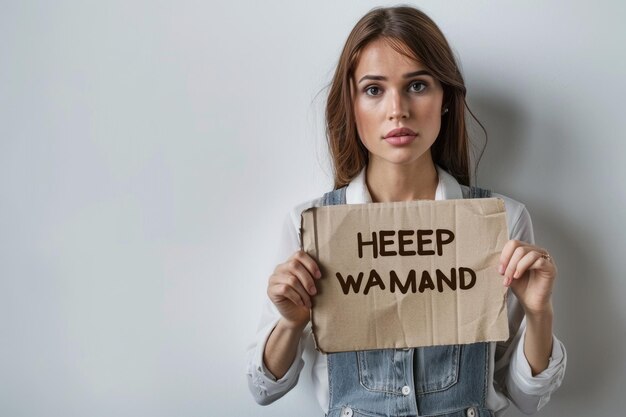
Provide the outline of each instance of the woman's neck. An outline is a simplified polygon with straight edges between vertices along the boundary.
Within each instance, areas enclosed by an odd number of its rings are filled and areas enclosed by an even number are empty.
[[[379,162],[371,159],[366,168],[366,184],[373,202],[411,201],[421,199],[434,200],[438,183],[438,174],[434,163],[429,155],[423,155],[429,157],[410,165],[404,165],[392,164],[385,161]]]

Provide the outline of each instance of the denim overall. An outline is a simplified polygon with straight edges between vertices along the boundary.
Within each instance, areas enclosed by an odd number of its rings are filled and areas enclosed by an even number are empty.
[[[460,345],[450,345],[404,349],[389,349],[334,353],[326,354],[329,379],[329,409],[327,417],[399,417],[419,416],[472,417],[493,416],[492,412],[486,408],[489,350],[488,342]],[[345,187],[324,194],[322,205],[346,204]],[[491,191],[475,187],[463,188],[463,198],[486,198],[491,196]]]

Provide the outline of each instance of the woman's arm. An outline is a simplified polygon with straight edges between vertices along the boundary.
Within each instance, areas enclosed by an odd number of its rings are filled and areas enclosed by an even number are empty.
[[[263,359],[266,369],[277,379],[282,378],[292,365],[297,354],[298,350],[298,346],[306,323],[304,325],[290,324],[281,318],[267,340],[263,355]]]
[[[527,329],[524,344],[524,350],[534,375],[546,369],[549,360],[552,344],[552,330],[553,312],[551,298],[553,288],[557,273],[557,268],[546,250],[525,241],[514,239],[508,241],[501,253],[499,271],[504,277],[504,285],[510,286],[516,296],[522,305],[526,316]]]
[[[254,342],[248,346],[247,357],[247,369],[246,373],[249,389],[254,399],[258,404],[267,405],[282,397],[296,385],[301,371],[304,365],[302,354],[304,346],[304,340],[308,334],[308,330],[304,331],[295,346],[293,357],[287,370],[277,378],[265,364],[264,358],[267,342],[280,320],[280,316],[272,304],[267,300],[262,316],[260,327]]]
[[[304,363],[301,357],[303,348],[303,339],[308,336],[308,331],[303,331],[309,321],[311,301],[310,297],[316,293],[314,280],[320,276],[315,262],[306,253],[299,251],[299,239],[291,216],[287,216],[279,246],[279,259],[283,259],[292,254],[286,261],[278,265],[269,279],[266,300],[256,340],[248,349],[248,367],[247,372],[249,388],[258,404],[266,405],[281,397],[295,386]]]
[[[553,319],[552,305],[550,305],[546,311],[539,313],[526,313],[526,325],[527,325],[524,343],[524,352],[530,366],[532,372],[532,376],[535,376],[543,371],[548,367],[549,361],[553,348],[553,333],[552,329]]]
[[[566,353],[562,344],[553,334],[553,314],[551,298],[552,288],[556,274],[556,267],[549,266],[547,274],[536,276],[537,262],[544,251],[534,245],[534,235],[530,215],[524,206],[511,229],[511,239],[505,247],[502,254],[504,282],[514,292],[510,295],[509,306],[509,314],[513,321],[513,329],[515,336],[505,352],[501,352],[496,364],[496,372],[504,372],[505,382],[508,391],[508,395],[521,411],[528,413],[535,412],[548,402],[550,396],[560,385],[564,375],[566,360]],[[524,317],[523,321],[518,325],[520,318]],[[541,263],[549,261],[543,258]]]

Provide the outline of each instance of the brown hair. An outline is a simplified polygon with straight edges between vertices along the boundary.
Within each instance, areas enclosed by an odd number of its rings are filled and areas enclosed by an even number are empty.
[[[441,82],[444,92],[443,102],[448,111],[443,118],[439,134],[431,149],[433,161],[454,176],[460,184],[469,185],[470,181],[469,138],[465,121],[465,107],[484,130],[484,128],[469,109],[465,100],[466,91],[464,80],[448,43],[438,26],[423,12],[410,6],[374,8],[359,20],[349,35],[341,54],[331,83],[326,106],[326,135],[333,165],[334,179],[334,187],[339,188],[348,184],[368,163],[368,152],[358,137],[354,116],[350,85],[362,49],[372,41],[383,38],[398,52],[411,58],[419,60]]]

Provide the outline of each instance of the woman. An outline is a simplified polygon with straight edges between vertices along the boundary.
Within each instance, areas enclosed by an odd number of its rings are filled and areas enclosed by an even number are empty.
[[[486,343],[461,346],[412,349],[407,352],[391,349],[346,355],[323,355],[313,349],[309,322],[311,303],[316,293],[316,281],[321,275],[314,259],[299,250],[300,213],[308,207],[328,204],[328,196],[301,204],[290,213],[283,241],[284,262],[277,266],[268,283],[268,299],[256,340],[248,350],[248,377],[250,388],[257,402],[268,405],[295,386],[303,365],[302,352],[311,350],[314,360],[312,372],[315,390],[322,409],[328,416],[502,415],[513,401],[525,413],[535,412],[546,403],[563,378],[566,360],[564,347],[552,334],[553,313],[551,295],[557,272],[554,262],[545,250],[535,246],[530,216],[524,205],[501,194],[488,194],[504,199],[510,236],[501,254],[498,267],[505,286],[509,287],[508,308],[511,337],[506,343]],[[330,88],[326,112],[328,141],[334,167],[335,189],[345,191],[342,203],[350,204],[427,199],[433,200],[463,198],[476,191],[469,183],[469,142],[465,121],[465,88],[463,79],[447,42],[436,24],[422,12],[409,6],[373,9],[357,23],[346,41]]]

